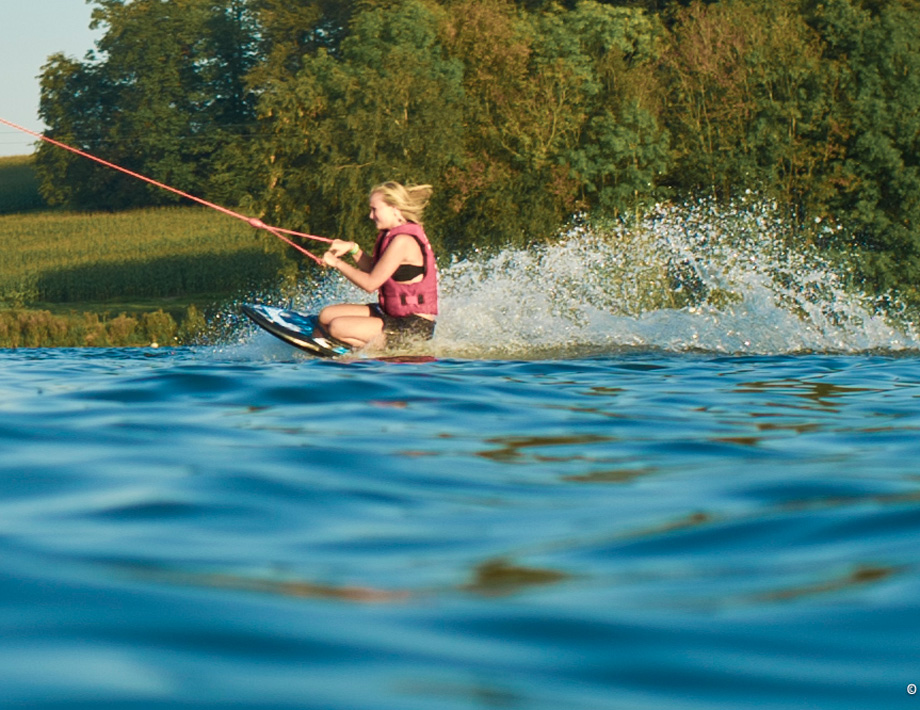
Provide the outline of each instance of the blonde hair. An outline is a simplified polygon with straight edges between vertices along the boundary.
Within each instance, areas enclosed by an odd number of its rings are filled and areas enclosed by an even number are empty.
[[[429,201],[433,189],[431,185],[414,185],[406,187],[396,181],[388,181],[378,185],[371,190],[370,195],[380,194],[387,205],[399,210],[403,217],[410,222],[422,224],[421,220],[422,214]]]

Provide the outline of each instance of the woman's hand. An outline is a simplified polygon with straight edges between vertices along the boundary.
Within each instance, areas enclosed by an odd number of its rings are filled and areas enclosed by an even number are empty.
[[[328,249],[323,256],[323,261],[329,266],[336,266],[337,261],[343,256],[350,251],[357,245],[353,242],[336,239],[333,240]]]
[[[336,257],[341,257],[348,253],[357,246],[355,242],[336,239],[330,244],[328,251],[333,253]]]

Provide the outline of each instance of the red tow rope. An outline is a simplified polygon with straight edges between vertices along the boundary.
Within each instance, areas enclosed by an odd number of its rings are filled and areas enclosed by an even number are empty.
[[[267,225],[257,218],[251,218],[158,181],[120,166],[21,126],[0,117],[0,123],[30,135],[34,137],[110,168],[117,170],[128,175],[235,218],[246,222],[255,229],[264,229],[321,265],[325,264],[320,258],[288,238],[285,234],[327,243],[332,243],[332,239]]]

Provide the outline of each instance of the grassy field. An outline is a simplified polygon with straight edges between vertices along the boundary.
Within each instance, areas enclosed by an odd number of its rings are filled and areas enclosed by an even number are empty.
[[[272,278],[283,265],[279,250],[266,251],[267,238],[244,223],[203,208],[176,207],[137,210],[115,214],[43,212],[0,216],[0,249],[4,255],[0,279],[0,302],[19,304],[34,302],[70,303],[124,299],[164,299],[196,294],[232,293]]]
[[[178,207],[136,210],[122,213],[71,213],[43,208],[29,158],[0,158],[0,323],[0,347],[143,344],[168,339],[190,340],[204,327],[203,308],[242,293],[271,288],[292,265],[275,239],[223,214],[204,208]]]

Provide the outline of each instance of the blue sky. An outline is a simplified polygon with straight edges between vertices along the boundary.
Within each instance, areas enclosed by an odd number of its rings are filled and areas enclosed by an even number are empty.
[[[93,46],[98,33],[88,30],[93,8],[82,0],[18,0],[14,2],[5,2],[2,15],[3,37],[0,47],[0,117],[38,132],[44,128],[37,115],[40,91],[38,76],[49,55],[59,52],[80,60]],[[0,156],[31,154],[36,139],[0,124]]]

